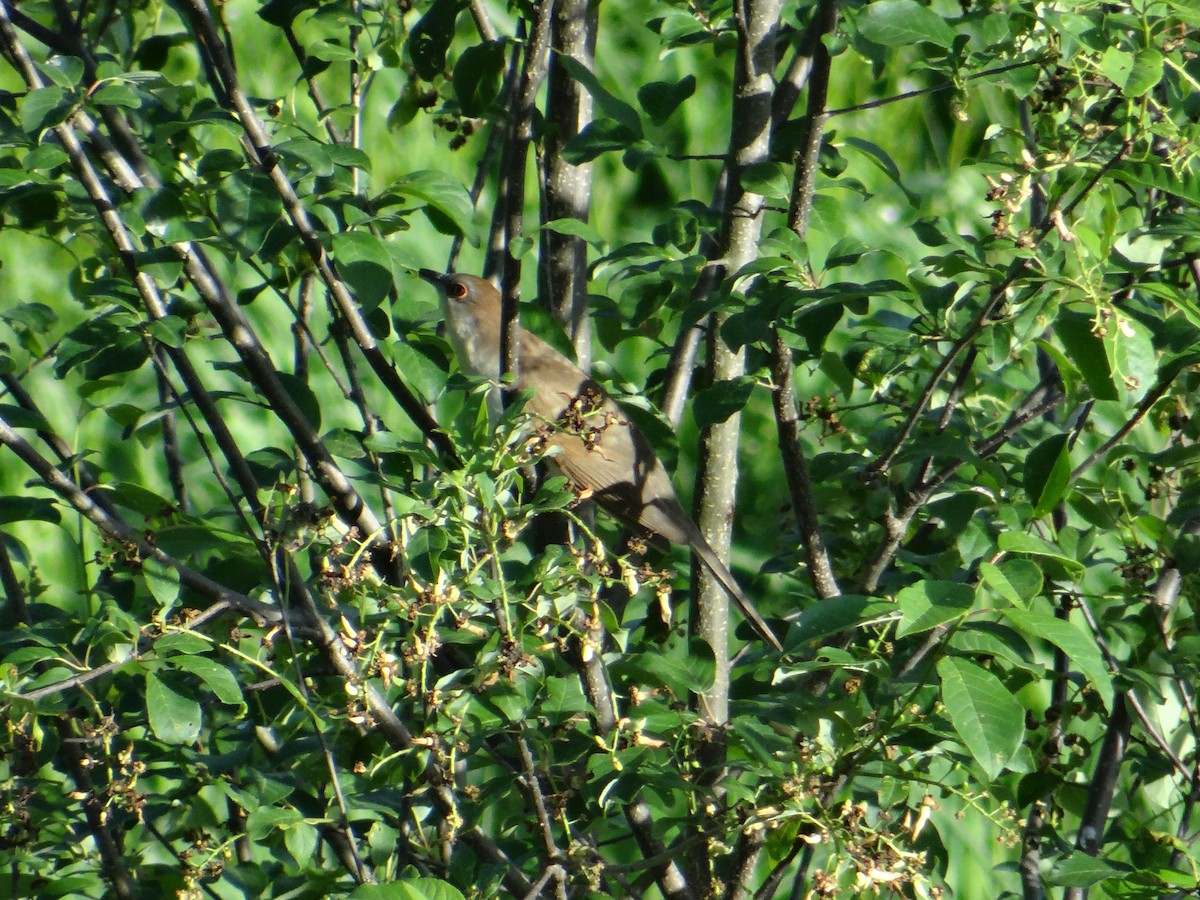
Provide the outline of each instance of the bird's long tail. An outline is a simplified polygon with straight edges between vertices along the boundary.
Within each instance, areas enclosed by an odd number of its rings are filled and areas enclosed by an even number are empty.
[[[758,635],[778,652],[783,652],[783,647],[780,641],[740,587],[731,573],[697,529],[689,543],[691,548],[724,588],[729,595],[734,599],[744,615]]]

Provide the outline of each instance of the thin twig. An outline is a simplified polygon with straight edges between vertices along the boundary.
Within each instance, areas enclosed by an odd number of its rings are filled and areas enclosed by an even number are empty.
[[[772,399],[779,443],[786,478],[814,591],[819,598],[837,597],[841,592],[836,579],[821,528],[810,477],[801,439],[794,384],[794,362],[790,347],[784,341],[777,325],[773,325],[770,364],[773,384]],[[838,0],[819,0],[805,42],[811,47],[812,64],[805,67],[808,80],[808,125],[798,153],[788,213],[789,226],[802,238],[806,235],[814,197],[818,170],[818,159],[827,117],[824,113],[832,64],[831,58],[822,38],[835,31],[838,19]],[[794,86],[789,80],[775,90],[774,113],[776,125]]]
[[[831,117],[877,108],[898,102],[955,88],[961,83],[951,79],[931,86],[847,107],[838,108],[828,111],[827,115]],[[992,68],[968,75],[965,80],[970,81],[1001,74],[1018,69],[1041,64],[1050,60],[1050,57],[1038,57],[1033,59]]]

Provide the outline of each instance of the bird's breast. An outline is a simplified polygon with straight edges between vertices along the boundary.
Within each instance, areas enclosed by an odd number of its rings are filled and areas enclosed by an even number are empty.
[[[447,307],[446,312],[447,330],[461,367],[470,374],[494,380],[499,380],[501,370],[498,339],[490,341],[482,335],[478,324],[472,316],[457,311],[452,307]]]

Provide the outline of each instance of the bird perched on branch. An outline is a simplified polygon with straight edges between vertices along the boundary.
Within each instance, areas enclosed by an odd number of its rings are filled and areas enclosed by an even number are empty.
[[[783,646],[677,499],[671,479],[647,440],[597,382],[545,342],[518,326],[519,358],[516,390],[533,392],[524,409],[545,426],[545,440],[559,451],[550,460],[576,487],[588,491],[599,504],[622,522],[669,542],[690,547],[738,605],[757,633],[779,652]],[[422,268],[419,276],[440,288],[449,336],[464,371],[498,382],[501,372],[500,340],[501,298],[496,288],[483,278],[462,274],[446,275]]]

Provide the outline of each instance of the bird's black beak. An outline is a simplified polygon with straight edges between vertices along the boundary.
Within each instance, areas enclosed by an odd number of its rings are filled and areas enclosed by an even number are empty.
[[[445,290],[450,280],[451,276],[439,272],[431,269],[422,268],[418,270],[419,276],[424,280]]]

